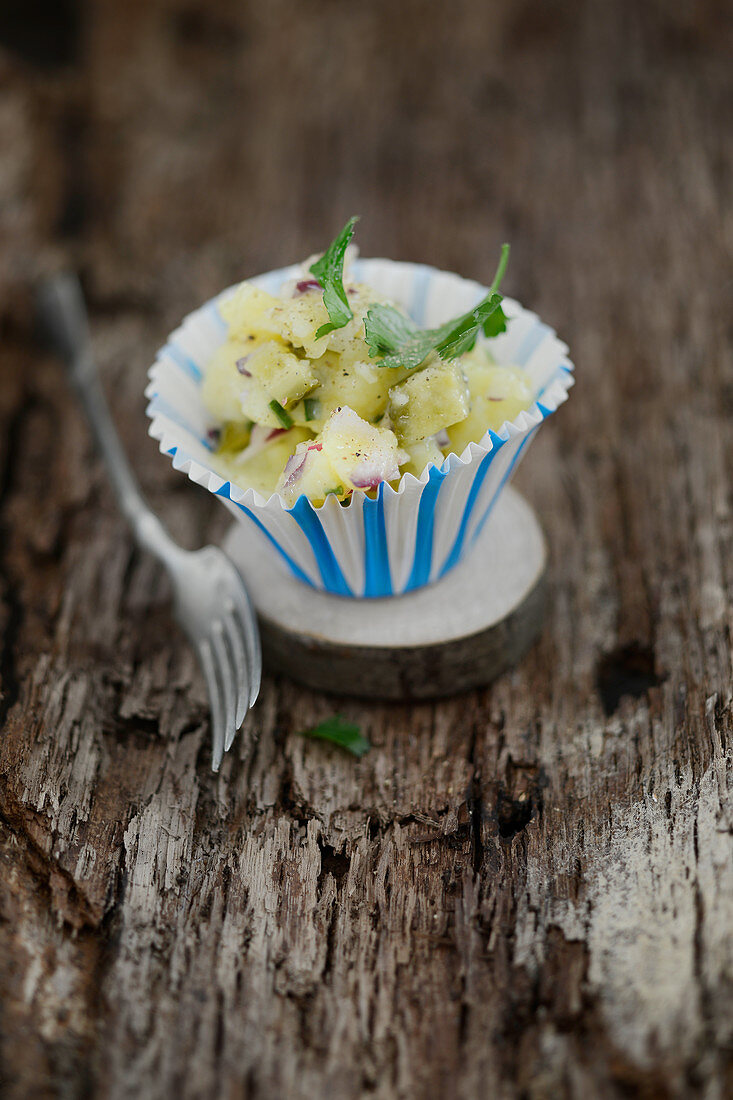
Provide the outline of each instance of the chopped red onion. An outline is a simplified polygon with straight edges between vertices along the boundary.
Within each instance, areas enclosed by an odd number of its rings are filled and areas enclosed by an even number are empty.
[[[351,480],[355,488],[364,489],[375,489],[384,479],[380,476],[376,474],[370,477],[352,476]]]
[[[434,437],[437,445],[440,447],[445,447],[450,445],[450,440],[447,432],[445,429],[441,429]]]
[[[305,279],[297,282],[295,288],[295,294],[300,295],[315,290],[321,290],[321,286],[317,279]]]
[[[285,467],[283,475],[284,476],[283,489],[291,488],[302,476],[304,472],[304,468],[311,451],[322,451],[322,444],[319,442],[312,442],[301,452],[296,451],[288,460]]]
[[[381,482],[394,480],[399,477],[399,469],[395,463],[363,463],[350,474],[349,479],[356,489],[376,489]]]
[[[252,377],[251,373],[246,369],[245,364],[249,358],[249,354],[236,360],[236,366],[239,373],[246,377]]]
[[[283,487],[285,489],[292,487],[299,479],[302,475],[303,470],[307,457],[307,451],[300,454],[295,453],[288,459],[283,474],[284,478]]]

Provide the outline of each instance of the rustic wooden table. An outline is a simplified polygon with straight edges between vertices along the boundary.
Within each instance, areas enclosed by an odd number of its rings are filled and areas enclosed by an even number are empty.
[[[43,5],[6,3],[0,17],[0,318],[0,678],[0,1078],[3,1097],[241,1097],[722,1097],[733,1095],[733,818],[731,786],[731,258],[733,254],[731,27],[721,3],[510,3],[234,4],[225,0]],[[426,261],[486,280],[505,237],[515,246],[507,287],[569,340],[580,381],[569,403],[541,434],[518,482],[543,518],[552,550],[547,632],[521,666],[489,690],[429,706],[340,704],[369,733],[374,751],[358,762],[297,736],[335,705],[283,680],[266,680],[251,726],[213,777],[204,686],[170,615],[161,571],[132,548],[59,367],[34,342],[29,286],[61,260],[81,267],[92,310],[95,342],[116,417],[149,497],[180,539],[192,546],[224,534],[226,514],[173,470],[147,438],[142,388],[154,350],[182,314],[231,281],[314,251],[355,211],[364,252]]]

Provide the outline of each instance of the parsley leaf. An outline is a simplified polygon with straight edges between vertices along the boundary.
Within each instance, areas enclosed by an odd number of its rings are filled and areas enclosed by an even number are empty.
[[[365,331],[371,357],[381,356],[378,366],[389,368],[402,367],[410,370],[416,368],[435,350],[443,359],[456,358],[473,348],[480,330],[488,336],[494,336],[506,330],[506,317],[501,307],[502,296],[497,292],[508,263],[509,245],[505,244],[491,288],[486,297],[467,313],[436,328],[424,330],[393,307],[379,304],[371,306],[365,319]]]
[[[410,370],[419,366],[433,349],[434,339],[432,330],[424,330],[392,306],[380,304],[371,306],[365,318],[365,339],[370,348],[370,357],[383,356],[377,366],[391,368],[403,366]]]
[[[358,726],[345,720],[342,716],[336,715],[323,721],[313,729],[301,732],[301,736],[328,741],[359,757],[370,751],[371,744],[361,733]]]
[[[406,316],[393,307],[373,305],[366,316],[367,332],[367,339],[370,346],[372,356],[383,353],[391,352],[395,347],[402,346],[415,339],[427,335],[412,319]]]
[[[503,299],[499,293],[490,292],[475,308],[457,319],[433,331],[436,337],[435,348],[443,359],[457,358],[474,347],[479,331],[489,323],[494,312],[499,309]]]
[[[320,326],[315,335],[318,338],[346,325],[353,316],[343,285],[343,268],[345,252],[353,235],[355,223],[359,219],[355,216],[350,219],[319,260],[310,266],[310,270],[323,289],[323,300],[329,315],[330,321]]]
[[[503,310],[500,306],[488,317],[483,326],[484,334],[489,338],[496,336],[506,331],[507,319]],[[509,243],[502,244],[500,260],[495,276],[490,289],[493,293],[497,292],[505,273],[508,262],[510,250]]]

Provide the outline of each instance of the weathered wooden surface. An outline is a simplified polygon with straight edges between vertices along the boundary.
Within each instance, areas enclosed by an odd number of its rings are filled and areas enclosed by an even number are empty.
[[[731,808],[731,255],[731,30],[723,3],[477,4],[232,4],[223,0],[69,3],[2,5],[0,69],[0,359],[0,722],[0,1074],[3,1096],[220,1097],[723,1097],[733,1092],[733,812]],[[29,283],[61,257],[81,265],[94,313],[94,336],[119,424],[150,498],[189,545],[220,535],[227,517],[163,461],[145,435],[142,392],[146,367],[158,342],[185,311],[238,277],[313,251],[352,211],[361,211],[363,251],[427,261],[487,279],[503,238],[515,244],[507,287],[569,339],[581,380],[567,407],[543,430],[518,480],[548,528],[552,557],[549,629],[521,667],[486,692],[434,705],[341,708],[362,723],[375,749],[359,763],[296,736],[333,705],[285,682],[266,682],[250,731],[212,777],[203,686],[184,643],[171,627],[161,572],[132,549],[58,368],[32,341]]]

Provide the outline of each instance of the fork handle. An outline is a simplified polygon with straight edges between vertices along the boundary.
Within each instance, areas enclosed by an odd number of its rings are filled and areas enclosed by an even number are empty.
[[[101,386],[92,351],[86,310],[80,285],[77,278],[70,273],[62,273],[51,278],[40,289],[40,304],[42,317],[58,351],[66,364],[70,379],[82,405],[98,448],[103,458],[121,510],[131,525],[136,541],[165,564],[169,564],[181,554],[181,549],[173,540],[143,497],[120,441]]]

